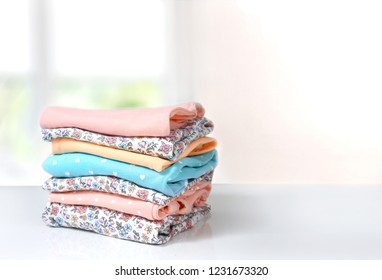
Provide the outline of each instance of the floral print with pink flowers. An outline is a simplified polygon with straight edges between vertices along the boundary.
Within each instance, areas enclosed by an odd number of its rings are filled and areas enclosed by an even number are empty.
[[[204,218],[210,216],[210,206],[206,205],[194,208],[191,213],[184,215],[177,215],[169,216],[162,220],[158,221],[148,220],[142,217],[127,214],[103,208],[92,206],[79,206],[56,203],[48,203],[43,212],[42,217],[43,221],[48,225],[54,227],[68,227],[81,229],[112,237],[151,244],[163,244],[167,242],[172,238],[182,232],[192,227]]]
[[[207,135],[213,131],[214,126],[212,122],[206,118],[200,118],[188,121],[187,125],[181,128],[174,130],[172,130],[170,136],[166,137],[126,137],[102,135],[97,133],[76,128],[64,128],[42,129],[42,138],[46,141],[51,141],[56,138],[69,138],[115,148],[163,158],[175,161],[181,153],[188,147],[191,142]]]
[[[74,156],[73,160],[69,160],[63,174],[55,173],[50,169],[46,169],[52,177],[44,182],[42,188],[50,193],[47,204],[42,213],[42,219],[47,226],[56,227],[76,228],[116,238],[150,244],[164,244],[182,232],[198,224],[203,225],[201,221],[210,216],[211,208],[203,199],[202,204],[193,204],[180,215],[172,214],[160,220],[151,220],[143,217],[154,217],[143,213],[147,202],[157,204],[152,207],[170,207],[175,198],[149,188],[143,187],[143,179],[147,183],[149,179],[153,181],[153,186],[161,184],[162,177],[172,166],[165,170],[158,172],[147,169],[152,173],[150,177],[145,176],[144,167],[137,169],[131,168],[131,164],[123,162],[117,172],[112,172],[107,176],[103,176],[108,158],[106,154],[99,156],[104,158],[100,161],[90,156],[88,162],[95,165],[98,169],[90,169],[85,173],[75,174],[66,170],[80,170],[85,156],[72,153],[60,153],[60,158],[67,159]],[[204,110],[203,114],[195,116],[189,120],[181,127],[170,131],[169,135],[165,137],[151,137],[143,135],[129,137],[114,135],[106,135],[74,127],[54,127],[41,129],[43,140],[50,142],[54,139],[61,138],[67,138],[146,155],[153,158],[158,157],[175,162],[193,141],[206,136],[214,130],[214,122],[204,117]],[[188,164],[191,168],[179,170],[180,177],[189,178],[181,181],[180,186],[183,191],[177,195],[192,194],[204,186],[210,191],[216,160],[214,155],[210,168],[201,171],[204,166],[200,165],[203,155],[189,156],[185,157],[182,164]],[[98,195],[87,201],[83,200],[82,194],[90,195],[94,191],[113,194],[114,198],[110,200],[111,205],[101,204],[106,207],[96,206],[99,201]],[[139,200],[139,205],[133,215],[110,209],[124,209],[115,207],[113,203],[130,204]],[[142,186],[121,178],[122,171],[133,175],[140,179]],[[52,160],[49,166],[63,167],[62,161]],[[139,125],[136,120],[127,118],[122,121],[128,125],[132,123]],[[107,115],[112,109],[104,112],[113,122],[114,114]],[[134,198],[117,200],[121,195]],[[179,208],[186,206],[184,201],[179,203]],[[182,118],[184,112],[179,112],[178,118]],[[93,123],[91,127],[95,128],[99,123]],[[216,150],[208,152],[216,155]],[[181,161],[172,167],[177,168]],[[67,199],[66,195],[70,195],[72,200]],[[176,179],[168,177],[169,182]],[[60,199],[51,199],[58,195]],[[197,162],[192,165],[193,160]]]
[[[49,178],[43,185],[43,189],[53,192],[83,191],[85,190],[94,191],[99,191],[123,195],[133,197],[150,202],[165,206],[174,198],[153,190],[144,188],[132,182],[111,176],[88,176],[84,177],[61,178],[53,177]],[[183,192],[178,195],[179,196],[201,181],[212,182],[213,172],[210,172],[200,177],[189,181],[187,186]]]

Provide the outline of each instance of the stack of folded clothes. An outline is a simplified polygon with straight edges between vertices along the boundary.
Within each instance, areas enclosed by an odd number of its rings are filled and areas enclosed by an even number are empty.
[[[78,228],[118,238],[153,244],[163,244],[179,233],[188,229],[210,214],[210,207],[206,202],[211,190],[211,182],[214,170],[217,164],[216,139],[206,136],[213,131],[213,123],[204,116],[205,110],[200,103],[187,103],[182,105],[156,108],[101,110],[89,110],[59,107],[48,107],[42,113],[40,123],[44,140],[52,143],[52,154],[43,163],[44,170],[53,176],[43,184],[43,189],[49,191],[48,203],[43,213],[43,220],[48,226]]]

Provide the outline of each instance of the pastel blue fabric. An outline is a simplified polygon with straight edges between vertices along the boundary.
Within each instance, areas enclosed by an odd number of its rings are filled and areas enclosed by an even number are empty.
[[[68,153],[56,155],[50,155],[43,163],[44,170],[55,177],[77,177],[102,175],[107,176],[115,176],[135,183],[143,187],[155,190],[169,196],[175,196],[179,194],[186,188],[188,180],[197,178],[209,172],[215,168],[217,164],[217,152],[215,150],[196,156],[186,157],[160,172],[144,167],[114,160],[84,153]]]

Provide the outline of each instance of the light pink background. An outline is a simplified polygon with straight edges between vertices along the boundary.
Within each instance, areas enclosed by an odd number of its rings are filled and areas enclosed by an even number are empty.
[[[192,10],[187,26],[190,35],[183,43],[191,46],[192,58],[187,66],[192,69],[190,83],[197,100],[204,104],[210,117],[217,122],[215,135],[220,141],[220,164],[216,173],[216,182],[246,183],[382,183],[382,81],[382,36],[379,28],[382,24],[381,5],[378,1],[286,1],[227,1],[207,0],[185,4],[179,9]]]

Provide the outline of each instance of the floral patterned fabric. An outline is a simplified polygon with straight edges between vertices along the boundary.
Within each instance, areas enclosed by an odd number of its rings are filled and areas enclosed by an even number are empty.
[[[157,204],[134,198],[110,193],[94,191],[54,192],[49,193],[48,197],[48,201],[53,202],[72,205],[94,206],[104,208],[132,215],[136,215],[151,220],[163,220],[166,216],[187,214],[191,212],[194,207],[198,207],[204,205],[211,191],[211,184],[206,182],[202,182],[197,184],[194,189],[191,189],[180,196],[171,200],[169,204],[162,206]]]
[[[174,198],[153,190],[144,188],[132,182],[111,176],[88,176],[86,177],[62,178],[52,177],[43,183],[42,188],[47,191],[56,192],[82,191],[86,190],[93,191],[100,191],[123,195],[136,198],[161,205],[162,206],[166,205]],[[178,195],[180,195],[202,181],[212,182],[213,172],[210,172],[200,177],[192,180],[189,180],[187,186],[183,192]]]
[[[171,160],[176,160],[179,155],[186,149],[191,142],[207,135],[213,131],[214,126],[212,122],[206,118],[199,118],[197,119],[189,120],[186,126],[171,131],[169,137],[126,137],[105,135],[77,128],[60,128],[42,129],[42,138],[46,141],[51,141],[56,138],[69,138],[115,148],[163,158]]]
[[[54,227],[64,227],[77,228],[117,238],[152,244],[163,244],[167,242],[176,235],[192,227],[204,218],[210,215],[211,209],[209,205],[194,208],[191,213],[184,215],[179,215],[169,216],[162,220],[158,221],[151,221],[141,217],[126,214],[104,208],[89,206],[80,206],[68,205],[57,203],[48,203],[42,215],[42,219],[48,225]]]
[[[210,141],[206,140],[214,128],[213,122],[204,117],[205,110],[200,103],[187,103],[181,105],[150,109],[87,110],[61,107],[49,107],[44,110],[40,119],[40,124],[43,140],[52,142],[52,154],[43,162],[43,167],[52,177],[43,184],[43,189],[49,191],[48,202],[41,216],[46,225],[53,227],[77,228],[116,238],[150,244],[163,244],[180,233],[198,224],[210,215],[211,207],[206,203],[211,190],[211,182],[217,162],[216,140]]]

